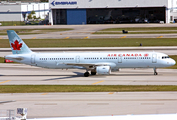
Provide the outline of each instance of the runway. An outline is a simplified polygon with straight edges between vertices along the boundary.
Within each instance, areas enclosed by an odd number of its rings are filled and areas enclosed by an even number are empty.
[[[41,34],[23,35],[18,35],[23,39],[33,39],[31,38],[40,39],[62,39],[68,37],[66,38],[77,39],[82,39],[86,37],[89,38],[120,38],[126,36],[126,38],[156,38],[160,36],[162,36],[162,38],[177,38],[177,34],[138,34],[93,34],[93,33],[103,29],[112,28],[120,28],[124,29],[128,27],[176,27],[177,25],[177,24],[110,24],[102,25],[98,24],[100,25],[65,25],[43,26],[44,25],[31,26],[25,27],[27,26],[0,26],[0,30],[9,29],[44,29],[63,28],[71,28],[74,30],[65,31],[53,32],[49,32],[46,34]],[[0,35],[0,38],[3,39],[8,39],[8,36],[6,35]]]
[[[103,116],[107,115],[109,116],[113,115],[142,114],[158,114],[177,113],[177,92],[109,92],[78,92],[80,93],[74,92],[68,93],[12,93],[0,94],[0,101],[14,101],[11,102],[0,104],[0,109],[9,109],[24,108],[28,108],[28,113],[27,118],[38,118],[55,117],[59,117],[82,116]]]
[[[98,75],[94,76],[84,77],[83,74],[86,70],[72,69],[67,70],[55,69],[49,69],[34,67],[26,65],[20,64],[11,64],[1,63],[0,66],[0,84],[3,85],[24,85],[28,84],[33,85],[177,85],[177,70],[175,69],[157,69],[158,74],[157,76],[153,75],[153,69],[122,69],[118,72],[112,72],[111,75]]]

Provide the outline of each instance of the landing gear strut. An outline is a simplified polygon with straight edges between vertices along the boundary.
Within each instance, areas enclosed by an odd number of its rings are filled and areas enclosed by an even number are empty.
[[[89,72],[88,71],[84,73],[84,76],[87,77],[89,76]]]
[[[156,72],[156,68],[154,68],[154,75],[158,75],[157,70]]]

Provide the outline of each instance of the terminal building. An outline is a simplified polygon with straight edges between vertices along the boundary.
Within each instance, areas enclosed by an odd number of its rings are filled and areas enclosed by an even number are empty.
[[[168,23],[177,21],[177,0],[49,0],[49,20],[50,24],[55,25],[66,24],[70,25],[77,24],[111,24],[132,23]]]

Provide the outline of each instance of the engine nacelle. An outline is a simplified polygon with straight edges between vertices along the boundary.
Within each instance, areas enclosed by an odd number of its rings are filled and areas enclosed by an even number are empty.
[[[99,74],[106,75],[111,73],[111,69],[110,66],[97,66],[96,68],[96,72]]]

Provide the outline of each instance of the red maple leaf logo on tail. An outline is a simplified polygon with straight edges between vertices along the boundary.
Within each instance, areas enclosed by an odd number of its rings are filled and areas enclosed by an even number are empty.
[[[13,48],[13,50],[20,50],[21,46],[22,48],[22,43],[18,44],[20,43],[16,40],[13,44],[12,42],[11,45]]]

